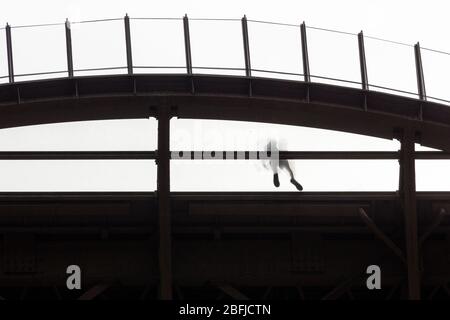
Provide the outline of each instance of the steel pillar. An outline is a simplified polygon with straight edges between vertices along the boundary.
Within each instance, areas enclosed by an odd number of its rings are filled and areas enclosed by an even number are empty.
[[[158,139],[157,162],[157,189],[158,205],[159,227],[159,263],[160,277],[159,298],[166,300],[172,299],[172,268],[171,261],[172,257],[171,250],[171,230],[170,207],[170,142],[170,113],[169,106],[163,105],[158,108]]]
[[[415,172],[415,160],[414,156],[415,148],[415,134],[413,130],[409,129],[405,129],[402,133],[400,139],[401,144],[400,157],[400,194],[404,213],[406,254],[408,279],[408,298],[411,300],[420,300],[420,279],[419,264],[418,241],[418,225],[416,195]]]

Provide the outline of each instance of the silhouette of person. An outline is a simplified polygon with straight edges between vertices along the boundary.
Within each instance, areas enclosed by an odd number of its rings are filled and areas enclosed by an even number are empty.
[[[279,143],[271,138],[267,144],[266,148],[266,152],[270,152],[271,154],[276,153],[276,156],[269,156],[269,165],[273,172],[273,182],[276,188],[280,187],[279,174],[279,169],[287,171],[290,177],[290,182],[300,191],[304,190],[302,186],[295,178],[293,170],[291,168],[289,161],[285,159],[279,159],[278,155],[279,147]]]

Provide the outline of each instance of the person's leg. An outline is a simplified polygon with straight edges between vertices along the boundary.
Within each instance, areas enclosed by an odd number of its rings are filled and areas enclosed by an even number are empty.
[[[290,182],[298,189],[296,190],[302,191],[303,189],[302,185],[299,182],[294,179],[296,178],[291,178]]]
[[[293,172],[288,161],[289,160],[280,160],[279,164],[280,168],[284,169],[289,172],[290,178],[290,182],[300,191],[304,190],[303,189],[302,185],[298,182],[296,180]]]
[[[276,187],[278,188],[280,185],[278,173],[275,173],[273,178],[273,182]]]
[[[278,171],[278,160],[271,159],[273,160],[270,160],[271,167],[274,175],[273,176],[273,182],[276,188],[277,186],[277,189],[280,185]]]
[[[278,188],[280,185],[278,172],[279,168],[279,161],[278,157],[273,157],[273,152],[277,151],[276,143],[274,141],[270,141],[267,146],[267,151],[272,153],[271,154],[270,161],[270,165],[274,175],[273,176],[273,181],[274,185]]]

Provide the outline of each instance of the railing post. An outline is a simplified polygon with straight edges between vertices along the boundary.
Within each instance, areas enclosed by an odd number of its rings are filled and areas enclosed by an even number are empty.
[[[245,66],[246,76],[249,77],[251,76],[251,69],[250,54],[249,43],[248,28],[247,19],[245,15],[242,19],[242,23],[243,43],[244,50]]]
[[[68,19],[66,19],[65,25],[66,45],[67,63],[68,71],[68,75],[71,79],[74,75],[73,64],[72,45],[71,28],[70,23]]]
[[[309,61],[308,52],[307,41],[306,26],[305,22],[303,22],[300,26],[301,37],[302,53],[303,72],[304,76],[304,81],[306,82],[311,82],[310,75]]]
[[[14,82],[14,77],[13,58],[12,45],[11,32],[11,28],[9,24],[7,23],[5,28],[6,34],[7,57],[8,63],[9,82],[12,83]]]
[[[190,38],[189,25],[189,21],[186,13],[183,19],[184,36],[185,48],[186,65],[187,73],[188,75],[192,75],[192,60],[191,53]]]
[[[358,41],[359,53],[360,65],[361,79],[362,89],[365,90],[369,90],[368,80],[367,67],[366,62],[365,51],[364,40],[363,31],[361,31],[358,35]]]
[[[159,298],[165,300],[172,300],[172,250],[170,204],[170,116],[171,118],[169,105],[162,105],[158,107],[158,139],[157,162],[157,190],[159,225],[159,269],[160,273],[159,292]]]
[[[421,55],[421,51],[419,41],[414,47],[415,57],[416,73],[417,77],[417,81],[419,97],[422,100],[426,100],[426,96],[425,83],[423,69]]]
[[[133,74],[132,52],[131,41],[130,26],[129,17],[127,13],[124,18],[125,33],[126,47],[127,64],[128,74],[131,75]]]

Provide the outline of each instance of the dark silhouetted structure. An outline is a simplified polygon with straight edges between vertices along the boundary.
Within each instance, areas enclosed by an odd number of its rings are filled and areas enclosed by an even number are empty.
[[[153,192],[0,192],[0,230],[1,237],[0,296],[6,299],[117,298],[142,299],[146,298],[179,299],[191,298],[280,299],[448,298],[449,265],[450,192],[415,192],[415,159],[450,159],[450,108],[442,101],[427,99],[419,45],[414,47],[418,88],[417,99],[375,91],[368,81],[362,32],[358,36],[361,77],[360,89],[315,82],[309,68],[306,25],[299,26],[304,74],[298,74],[300,81],[253,77],[247,18],[241,19],[245,67],[241,76],[200,74],[192,62],[188,18],[181,19],[185,38],[186,72],[175,74],[135,74],[132,59],[132,29],[128,15],[124,21],[126,52],[125,74],[89,76],[79,76],[73,62],[70,23],[65,23],[68,69],[63,71],[68,77],[19,82],[21,75],[14,74],[12,27],[6,26],[8,74],[4,78],[8,83],[0,85],[0,128],[61,122],[111,119],[158,118],[158,151],[127,152],[0,152],[0,159],[16,160],[49,159],[154,159],[157,163],[157,190]],[[310,152],[280,151],[280,159],[398,159],[400,168],[398,192],[246,193],[170,192],[170,117],[252,121],[323,128],[401,141],[399,152]],[[82,270],[82,292],[68,291],[65,287],[67,265],[78,264]],[[380,265],[382,272],[382,290],[369,291],[366,287],[366,267],[373,264]],[[415,152],[415,143],[442,150],[434,152]]]

